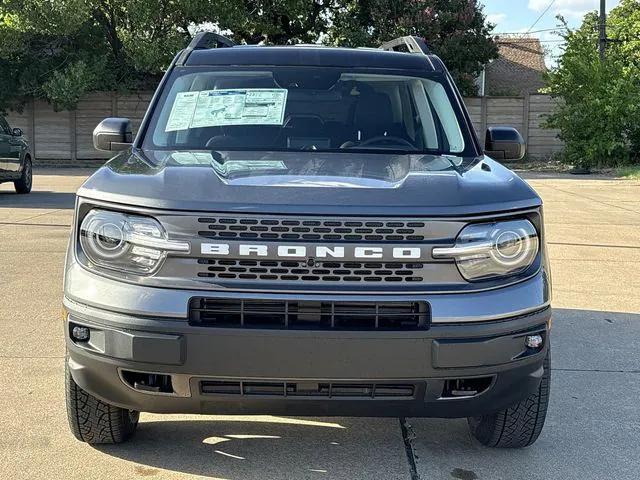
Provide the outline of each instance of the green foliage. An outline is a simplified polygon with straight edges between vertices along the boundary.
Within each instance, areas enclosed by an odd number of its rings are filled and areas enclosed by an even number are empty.
[[[97,90],[122,90],[153,88],[177,51],[184,47],[197,28],[218,29],[241,43],[289,44],[321,42],[349,46],[374,46],[400,35],[414,34],[426,37],[432,49],[444,59],[464,93],[474,93],[473,78],[481,71],[482,65],[498,53],[490,36],[492,26],[485,23],[485,16],[474,0],[109,0],[0,0],[0,112],[9,108],[19,108],[24,98],[31,96],[47,99],[57,108],[72,109],[86,92]]]
[[[49,100],[58,108],[74,108],[81,95],[92,90],[104,90],[153,88],[175,54],[190,39],[189,26],[217,19],[226,7],[224,2],[208,0],[5,0],[0,5],[0,111],[18,107],[25,96],[35,96]]]
[[[616,176],[631,180],[640,180],[640,166],[628,166],[620,167],[615,171]]]
[[[228,2],[229,7],[220,26],[230,31],[234,40],[249,44],[257,44],[262,43],[276,45],[280,45],[317,42],[330,27],[330,19],[339,2],[335,0],[245,0]]]
[[[564,161],[583,168],[615,166],[640,160],[640,56],[640,2],[636,0],[622,0],[621,4],[611,12],[607,22],[608,34],[612,41],[608,43],[605,62],[600,62],[598,51],[598,18],[595,12],[587,14],[580,28],[565,34],[566,47],[557,68],[548,74],[548,86],[544,89],[561,100],[553,113],[546,121],[545,127],[559,129],[559,136],[565,142]]]
[[[83,94],[91,89],[97,82],[97,73],[88,65],[84,61],[80,60],[63,69],[55,70],[49,79],[42,85],[42,89],[53,105],[55,110],[73,109]]]
[[[330,33],[330,39],[335,44],[353,46],[377,46],[386,41],[400,36],[415,35],[424,38],[431,49],[441,57],[450,70],[463,94],[472,95],[476,93],[475,79],[482,70],[484,65],[498,56],[497,47],[490,35],[494,25],[487,24],[481,6],[474,0],[351,0],[340,8],[334,19],[334,27]]]

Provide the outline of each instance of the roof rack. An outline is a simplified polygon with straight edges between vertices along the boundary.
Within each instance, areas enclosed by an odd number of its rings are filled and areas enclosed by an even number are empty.
[[[181,66],[185,64],[190,54],[195,50],[213,48],[229,48],[237,45],[234,41],[222,35],[211,32],[199,32],[194,36],[189,44],[181,53],[176,63],[176,64]]]
[[[379,48],[383,50],[400,52],[413,53],[428,55],[431,53],[424,39],[416,36],[403,36],[384,43]]]

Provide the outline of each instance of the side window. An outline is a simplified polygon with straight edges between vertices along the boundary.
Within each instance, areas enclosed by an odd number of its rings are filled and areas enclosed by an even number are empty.
[[[11,131],[9,126],[5,119],[2,117],[0,117],[0,133],[3,133],[8,135],[11,134]]]

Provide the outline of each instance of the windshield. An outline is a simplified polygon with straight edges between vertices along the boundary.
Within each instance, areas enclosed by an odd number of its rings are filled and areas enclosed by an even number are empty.
[[[368,153],[428,153],[461,156],[472,155],[471,142],[460,111],[443,76],[423,77],[353,71],[344,68],[288,67],[253,67],[249,69],[203,70],[186,67],[175,70],[165,88],[151,119],[142,148],[170,150],[318,151],[343,152],[362,150]]]

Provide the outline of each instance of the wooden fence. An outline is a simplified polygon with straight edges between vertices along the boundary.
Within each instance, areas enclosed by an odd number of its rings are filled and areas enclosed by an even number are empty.
[[[80,165],[88,163],[96,163],[112,156],[111,152],[101,152],[94,149],[92,142],[92,131],[102,119],[112,116],[128,117],[131,121],[135,134],[152,96],[151,92],[120,94],[112,92],[98,92],[85,96],[80,102],[76,111],[55,112],[49,104],[41,100],[30,101],[26,105],[22,113],[10,112],[7,118],[11,126],[21,128],[30,141],[38,163],[52,165]],[[465,99],[474,126],[482,141],[487,126],[503,125],[512,126],[518,129],[528,143],[528,153],[532,158],[547,158],[552,154],[561,150],[563,146],[553,130],[548,130],[541,127],[544,117],[552,111],[554,102],[548,95],[535,95],[523,97],[471,97]]]
[[[119,94],[112,92],[96,92],[83,97],[76,110],[55,112],[50,104],[41,100],[29,101],[21,113],[10,112],[7,118],[11,126],[21,128],[30,142],[38,164],[71,166],[92,163],[110,158],[113,153],[95,150],[93,146],[92,133],[97,124],[106,117],[117,116],[130,118],[135,133],[139,126],[152,96],[152,92],[142,92],[127,94]],[[95,160],[87,163],[86,160]]]
[[[511,126],[517,128],[527,143],[527,150],[530,157],[540,159],[547,159],[553,154],[562,150],[564,144],[557,137],[557,131],[542,128],[545,117],[552,112],[556,101],[548,95],[533,94],[522,97],[472,97],[464,99],[477,133],[482,141],[487,127],[494,126]]]

